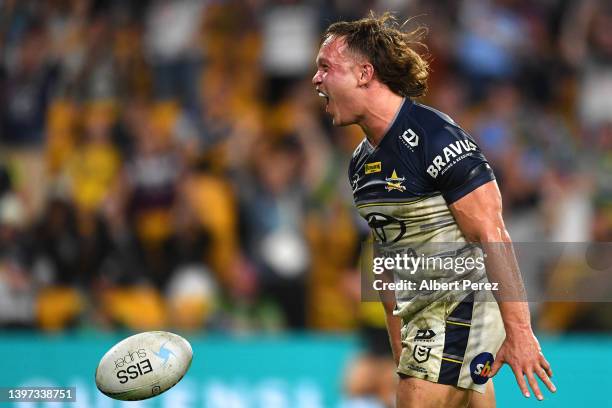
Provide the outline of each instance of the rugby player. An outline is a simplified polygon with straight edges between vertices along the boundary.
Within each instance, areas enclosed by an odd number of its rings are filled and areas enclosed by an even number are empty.
[[[317,92],[327,101],[325,108],[335,126],[359,125],[366,136],[354,152],[348,171],[356,205],[360,213],[368,222],[377,241],[382,243],[449,242],[489,244],[504,243],[501,249],[489,252],[482,281],[494,275],[495,281],[512,292],[524,295],[524,287],[512,249],[511,240],[503,222],[501,196],[491,168],[474,140],[447,115],[412,100],[424,94],[427,88],[428,64],[414,49],[423,31],[404,32],[389,12],[379,17],[372,15],[359,21],[334,23],[324,32],[316,61],[317,71],[312,80]],[[440,299],[426,303],[396,296],[391,300],[383,299],[391,346],[400,379],[397,394],[397,408],[456,407],[490,408],[496,406],[492,379],[504,362],[510,365],[523,396],[530,397],[527,382],[538,400],[543,399],[536,376],[553,392],[552,372],[531,329],[529,309],[524,297],[503,301],[477,301],[472,293],[452,303]]]

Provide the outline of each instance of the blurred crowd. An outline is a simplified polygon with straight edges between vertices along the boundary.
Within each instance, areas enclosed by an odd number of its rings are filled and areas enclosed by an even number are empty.
[[[321,32],[333,21],[361,18],[370,11],[394,11],[400,21],[416,15],[406,26],[426,25],[430,30],[426,42],[432,69],[429,94],[422,101],[450,115],[476,138],[495,170],[503,194],[507,224],[514,241],[612,241],[612,5],[607,1],[487,0],[435,1],[163,0],[0,0],[0,326],[57,330],[73,328],[176,328],[185,330],[272,331],[287,329],[350,330],[376,318],[360,303],[355,281],[360,243],[368,231],[354,210],[346,171],[352,151],[363,136],[357,127],[332,128],[310,83]],[[560,309],[540,309],[539,327],[552,330],[609,328],[609,305],[565,304]]]

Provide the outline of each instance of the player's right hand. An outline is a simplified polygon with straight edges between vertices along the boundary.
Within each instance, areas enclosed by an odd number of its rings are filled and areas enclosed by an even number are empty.
[[[491,370],[489,377],[494,377],[504,363],[508,364],[513,371],[520,389],[524,396],[528,398],[530,395],[527,383],[528,382],[535,395],[538,400],[543,400],[543,396],[540,390],[534,374],[538,376],[551,392],[556,392],[556,388],[550,379],[553,375],[551,367],[542,352],[538,340],[530,329],[517,331],[510,335],[507,333],[506,338],[498,352]]]

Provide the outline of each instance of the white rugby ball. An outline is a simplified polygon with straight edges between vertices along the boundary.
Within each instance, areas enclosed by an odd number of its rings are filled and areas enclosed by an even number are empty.
[[[102,358],[96,370],[95,378],[98,389],[106,395],[114,399],[131,401],[151,398],[169,389],[179,382],[189,368],[192,360],[193,353],[190,343],[182,337],[173,333],[161,331],[151,331],[137,334],[124,339],[111,348]]]

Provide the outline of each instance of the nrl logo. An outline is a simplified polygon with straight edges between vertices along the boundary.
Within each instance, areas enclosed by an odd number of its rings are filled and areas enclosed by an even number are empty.
[[[417,147],[419,142],[419,138],[417,134],[411,129],[407,129],[401,136],[401,139],[407,144],[409,148],[416,147]]]
[[[406,187],[401,184],[405,181],[405,177],[398,177],[396,172],[394,168],[392,175],[391,176],[391,177],[385,179],[387,183],[386,187],[384,188],[388,191],[395,190],[401,191],[402,192],[406,190]]]
[[[422,346],[417,344],[414,348],[413,353],[413,358],[419,363],[423,363],[427,361],[429,359],[430,355],[431,347]]]

